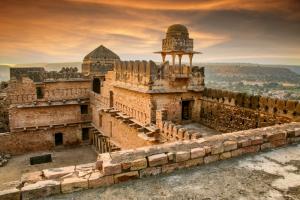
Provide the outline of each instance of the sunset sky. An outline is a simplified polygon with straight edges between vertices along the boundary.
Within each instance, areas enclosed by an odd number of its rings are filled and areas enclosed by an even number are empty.
[[[124,60],[139,59],[160,61],[160,57],[152,53],[161,49],[161,39],[165,37],[166,30],[169,25],[179,23],[186,25],[190,33],[190,37],[194,39],[194,49],[204,53],[195,57],[195,61],[210,62],[244,62],[278,64],[300,64],[300,0],[177,0],[50,0],[0,0],[0,64],[28,63],[41,62],[64,62],[81,61],[85,55],[101,44],[109,48],[119,55]]]

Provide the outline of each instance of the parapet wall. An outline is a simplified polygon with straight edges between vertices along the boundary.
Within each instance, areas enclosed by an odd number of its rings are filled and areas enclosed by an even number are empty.
[[[290,123],[288,124],[231,133],[213,136],[205,139],[201,138],[196,140],[176,142],[166,144],[127,150],[109,153],[99,154],[97,162],[83,165],[71,166],[53,169],[46,169],[39,172],[34,172],[35,176],[24,181],[19,187],[0,192],[0,199],[36,199],[55,194],[72,192],[106,186],[130,180],[135,179],[172,172],[179,169],[187,168],[202,165],[221,160],[229,159],[234,157],[278,147],[288,144],[300,142],[300,123]]]
[[[284,100],[277,99],[258,96],[253,96],[242,93],[238,93],[234,92],[205,88],[202,99],[200,97],[201,104],[200,119],[200,123],[210,127],[212,127],[221,132],[228,132],[251,129],[260,127],[264,127],[276,124],[286,123],[294,121],[300,121],[300,104],[298,101]]]

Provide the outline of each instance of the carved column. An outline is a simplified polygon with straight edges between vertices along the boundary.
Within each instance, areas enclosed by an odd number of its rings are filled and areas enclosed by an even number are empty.
[[[191,54],[193,53],[189,54],[190,66],[191,68],[192,66],[192,62],[193,54]]]

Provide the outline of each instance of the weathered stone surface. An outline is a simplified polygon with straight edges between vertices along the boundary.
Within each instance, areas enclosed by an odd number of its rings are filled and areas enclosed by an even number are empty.
[[[129,171],[131,172],[127,172],[115,175],[114,176],[115,183],[123,182],[134,179],[138,179],[139,178],[139,174],[138,171]]]
[[[204,160],[203,157],[199,157],[201,158],[190,159],[192,160],[187,160],[185,163],[185,167],[191,167],[203,164]]]
[[[202,157],[206,156],[205,155],[205,149],[203,148],[194,148],[192,149],[191,150],[191,157],[192,159]]]
[[[66,167],[56,168],[46,169],[42,171],[44,176],[46,177],[44,178],[50,179],[54,179],[62,177],[68,174],[70,174],[74,173],[75,169],[75,166],[70,166]]]
[[[260,136],[256,136],[258,137],[253,138],[251,142],[251,145],[256,145],[264,143],[263,142],[263,138]]]
[[[96,169],[96,163],[88,163],[86,164],[76,165],[75,170],[78,171],[90,171]]]
[[[167,164],[162,166],[162,173],[170,173],[174,171],[179,168],[179,163],[174,163],[170,164]]]
[[[91,188],[96,188],[104,186],[106,186],[114,184],[114,179],[112,175],[110,176],[104,176],[99,172],[96,172],[92,173],[88,180],[88,187]]]
[[[139,159],[132,161],[130,170],[132,171],[137,170],[143,169],[147,167],[147,160],[146,158],[143,158]]]
[[[0,200],[21,200],[21,195],[20,190],[19,190],[15,188],[11,188],[13,189],[9,189],[0,191]]]
[[[182,162],[187,160],[190,159],[190,152],[186,151],[178,151],[180,152],[176,152],[175,155],[175,162]]]
[[[238,148],[240,149],[233,150],[231,153],[231,156],[234,157],[235,157],[239,156],[243,154],[243,152],[242,148]]]
[[[270,141],[271,144],[273,148],[280,147],[280,146],[284,146],[286,143],[286,139],[282,139],[278,140],[274,140]]]
[[[120,163],[114,164],[113,164],[109,162],[108,163],[104,162],[106,163],[103,163],[103,167],[102,169],[103,175],[107,176],[108,175],[116,174],[121,173],[122,170],[121,165]]]
[[[224,146],[221,144],[216,144],[218,145],[214,145],[211,149],[211,154],[215,155],[213,154],[219,154],[224,152]]]
[[[167,153],[167,154],[169,162],[170,161],[174,161],[175,159],[175,153],[171,152]]]
[[[140,177],[143,177],[156,175],[160,174],[162,172],[162,168],[160,167],[150,167],[140,170]]]
[[[27,182],[25,183],[34,183],[42,180],[42,173],[43,175],[42,171],[37,171],[35,172],[31,172],[22,174],[21,178],[21,182],[23,183]]]
[[[247,139],[242,140],[238,141],[238,148],[249,146],[251,145],[251,140]]]
[[[260,145],[255,145],[257,146],[249,146],[242,148],[242,150],[243,154],[250,153],[254,153],[259,151],[260,149]]]
[[[267,139],[270,141],[277,140],[281,140],[286,138],[286,132],[280,132],[278,133],[268,133],[267,135]]]
[[[265,143],[260,145],[262,146],[260,147],[262,151],[263,150],[268,149],[272,147],[271,143]]]
[[[73,177],[69,178],[67,178],[62,181],[61,184],[61,192],[64,193],[69,193],[78,191],[83,190],[88,188],[88,180],[83,178]]]
[[[148,157],[148,162],[150,167],[152,167],[162,165],[168,163],[168,156],[164,153],[160,154],[153,155]]]
[[[204,163],[206,164],[220,160],[219,159],[219,155],[210,155],[212,156],[208,156],[204,157]]]
[[[300,136],[300,128],[295,128],[295,135],[296,137]]]
[[[226,159],[231,158],[231,152],[225,152],[221,154],[220,155],[220,159],[222,160]]]
[[[237,149],[237,142],[235,141],[226,141],[223,143],[224,149],[225,152]]]
[[[123,162],[125,163],[121,163],[122,170],[126,170],[125,171],[130,169],[132,164],[131,162]]]
[[[25,186],[21,189],[22,193],[22,200],[33,200],[56,194],[58,194],[61,192],[60,183],[59,181],[49,180],[43,180],[45,181],[40,181],[33,184],[29,184]]]

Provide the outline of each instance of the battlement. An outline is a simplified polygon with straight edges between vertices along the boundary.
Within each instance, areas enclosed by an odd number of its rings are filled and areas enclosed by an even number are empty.
[[[168,62],[165,62],[159,65],[152,61],[117,61],[114,68],[115,76],[115,86],[124,87],[129,89],[147,93],[153,93],[176,92],[185,92],[189,90],[196,91],[202,91],[204,86],[204,68],[185,66],[187,65],[179,66],[170,66]]]
[[[236,106],[255,110],[273,115],[278,115],[287,117],[292,119],[295,121],[300,121],[300,102],[295,100],[286,100],[280,99],[261,96],[255,95],[249,95],[245,93],[241,93],[223,90],[213,89],[209,88],[205,88],[203,95],[205,99],[209,99],[215,102],[224,103],[224,104]]]

